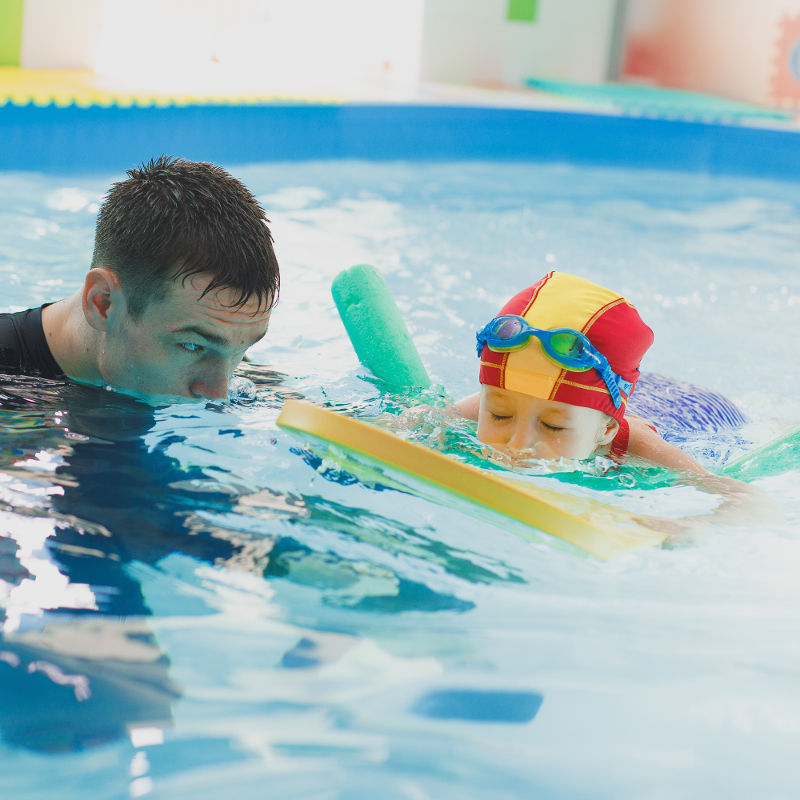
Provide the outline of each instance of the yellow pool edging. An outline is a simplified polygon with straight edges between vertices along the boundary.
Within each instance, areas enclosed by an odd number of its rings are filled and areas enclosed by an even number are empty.
[[[280,427],[332,443],[361,456],[406,473],[417,479],[446,490],[474,504],[506,516],[565,541],[603,560],[625,553],[662,544],[665,536],[639,524],[634,515],[622,509],[588,498],[536,487],[480,470],[363,422],[303,401],[287,400],[277,421]]]
[[[0,104],[66,107],[70,106],[87,107],[162,107],[200,105],[250,105],[281,102],[327,104],[344,102],[337,98],[297,97],[267,93],[228,93],[160,92],[142,89],[128,91],[112,88],[109,79],[88,70],[34,70],[15,67],[0,67]]]

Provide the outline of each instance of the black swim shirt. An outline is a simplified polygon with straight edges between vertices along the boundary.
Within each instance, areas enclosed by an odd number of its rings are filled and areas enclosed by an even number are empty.
[[[0,313],[0,373],[25,375],[58,379],[66,377],[53,357],[46,340],[42,324],[42,309],[46,306],[42,306],[15,313]]]

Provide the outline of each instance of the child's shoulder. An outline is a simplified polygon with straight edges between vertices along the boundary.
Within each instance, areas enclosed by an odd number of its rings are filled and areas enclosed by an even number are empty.
[[[480,393],[476,393],[458,400],[455,404],[455,409],[465,418],[476,421],[478,420],[480,405]]]
[[[642,425],[652,431],[660,437],[657,427],[650,421],[636,414],[630,414],[626,413],[624,418],[630,428],[642,426]]]

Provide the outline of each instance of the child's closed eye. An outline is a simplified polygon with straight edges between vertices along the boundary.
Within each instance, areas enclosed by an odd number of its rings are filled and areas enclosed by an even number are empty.
[[[541,421],[541,425],[548,430],[555,432],[560,432],[566,429],[562,426],[553,425],[543,421]]]

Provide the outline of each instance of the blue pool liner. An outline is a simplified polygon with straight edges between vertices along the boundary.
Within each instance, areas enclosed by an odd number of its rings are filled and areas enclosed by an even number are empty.
[[[130,107],[5,105],[0,108],[0,169],[83,173],[123,169],[163,153],[225,164],[318,159],[417,160],[518,160],[678,170],[790,180],[800,179],[800,132],[787,126],[770,128],[548,110],[468,106],[391,104],[266,103],[249,105],[196,105],[157,107]]]

